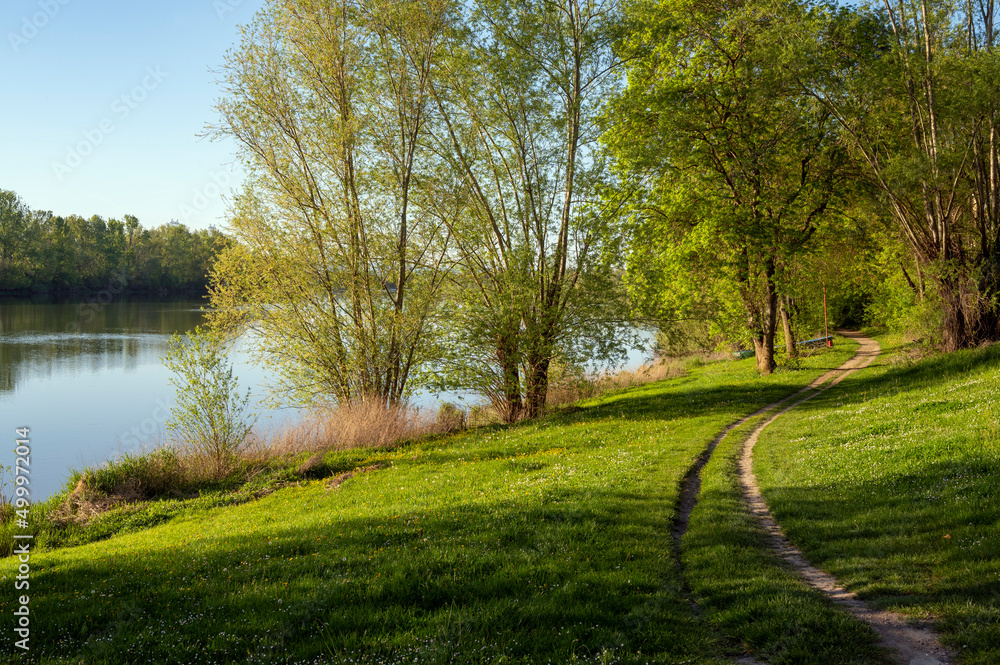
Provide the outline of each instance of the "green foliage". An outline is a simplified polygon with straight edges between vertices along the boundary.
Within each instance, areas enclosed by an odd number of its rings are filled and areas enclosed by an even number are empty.
[[[183,336],[174,334],[169,342],[164,364],[174,375],[169,379],[176,389],[176,400],[166,427],[181,442],[204,455],[211,464],[217,477],[223,477],[235,462],[236,457],[246,442],[257,416],[249,418],[250,388],[242,395],[228,354],[229,345],[221,333],[199,327]]]
[[[884,243],[881,251],[871,257],[869,265],[873,275],[871,300],[866,311],[865,323],[884,327],[895,332],[906,333],[912,338],[936,344],[941,343],[942,308],[935,281],[925,278],[919,264],[911,260],[910,254],[900,243],[889,241]]]
[[[27,243],[30,213],[27,207],[14,192],[0,189],[0,288],[5,284],[16,284],[16,269],[21,260],[19,254]]]
[[[650,1],[631,4],[633,30],[619,45],[628,63],[629,89],[608,104],[606,141],[614,154],[624,182],[637,184],[626,209],[631,225],[628,282],[645,315],[668,320],[693,317],[713,320],[733,341],[753,340],[762,373],[773,370],[773,344],[779,292],[788,290],[781,273],[794,270],[838,193],[844,165],[831,114],[802,91],[794,73],[803,68],[796,58],[796,40],[810,39],[823,15],[797,3],[741,2],[734,6],[726,3],[692,3],[681,0]]]
[[[712,321],[706,319],[693,319],[673,322],[669,321],[661,321],[656,335],[655,348],[658,353],[664,356],[673,358],[712,352],[724,345],[723,338],[713,331]]]
[[[908,267],[914,262],[937,292],[937,336],[946,349],[964,348],[980,341],[1000,339],[1000,274],[997,270],[1000,232],[1000,181],[995,177],[999,146],[995,140],[998,113],[997,76],[1000,58],[994,25],[997,9],[995,3],[976,0],[967,3],[913,2],[886,3],[884,8],[842,8],[832,16],[823,33],[804,53],[807,60],[824,63],[802,85],[837,118],[842,142],[849,150],[855,164],[856,177],[879,191],[879,200],[909,251]],[[898,309],[898,302],[885,304],[891,312]]]
[[[468,418],[466,412],[455,404],[445,402],[439,407],[437,415],[437,423],[443,432],[452,432],[462,430],[466,428]]]
[[[623,290],[613,268],[621,262],[612,249],[617,243],[613,210],[603,205],[597,193],[606,181],[604,162],[596,153],[597,111],[607,93],[617,85],[616,59],[609,44],[621,9],[615,0],[581,3],[569,0],[491,0],[466,4],[462,28],[456,27],[443,78],[433,90],[440,119],[433,135],[452,177],[441,208],[460,211],[448,224],[459,260],[450,297],[456,304],[439,319],[443,334],[438,355],[444,360],[430,371],[434,386],[475,390],[487,396],[506,421],[540,415],[545,405],[551,365],[622,358],[630,336]]]
[[[286,397],[307,404],[370,399],[397,406],[409,393],[411,375],[428,361],[426,340],[435,332],[428,322],[437,308],[440,288],[450,269],[447,223],[436,206],[440,160],[427,138],[433,115],[430,78],[438,72],[451,5],[437,0],[394,2],[345,0],[337,3],[306,1],[268,3],[227,58],[224,70],[225,94],[217,105],[222,119],[217,133],[235,139],[249,174],[246,187],[234,200],[230,222],[239,243],[222,256],[213,273],[211,321],[223,329],[253,329],[261,359],[275,370]]]
[[[161,448],[146,454],[125,454],[120,458],[94,469],[84,472],[80,477],[86,491],[105,496],[120,492],[126,483],[133,499],[143,499],[163,495],[172,490],[178,491],[183,489],[181,464],[177,451],[169,448]]]
[[[124,222],[95,215],[88,219],[77,215],[53,216],[51,212],[29,210],[13,192],[0,191],[0,291],[37,292],[106,291],[116,296],[122,293],[158,293],[205,291],[208,280],[207,276],[217,255],[230,241],[216,229],[193,231],[181,224],[173,223],[144,230],[134,216],[126,215]]]

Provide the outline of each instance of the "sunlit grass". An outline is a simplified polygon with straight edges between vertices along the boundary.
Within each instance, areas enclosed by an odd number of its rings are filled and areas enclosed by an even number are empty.
[[[936,617],[945,642],[961,655],[961,663],[1000,663],[1000,350],[998,346],[912,361],[898,338],[880,338],[886,354],[872,367],[783,417],[764,433],[756,449],[756,470],[766,498],[778,520],[811,560],[877,606],[901,611],[918,619]]]
[[[833,352],[806,359],[803,369],[757,378],[751,360],[711,364],[677,379],[612,394],[546,418],[507,428],[492,427],[383,450],[330,451],[323,460],[327,472],[385,464],[330,488],[329,477],[306,480],[241,505],[185,507],[164,517],[165,523],[83,546],[32,555],[32,660],[55,663],[276,663],[371,663],[722,662],[739,648],[724,634],[705,623],[691,605],[677,571],[669,533],[681,477],[708,442],[727,423],[793,391],[852,353],[848,343]],[[0,574],[9,584],[15,562],[0,561]],[[13,594],[2,594],[0,612],[12,612]]]

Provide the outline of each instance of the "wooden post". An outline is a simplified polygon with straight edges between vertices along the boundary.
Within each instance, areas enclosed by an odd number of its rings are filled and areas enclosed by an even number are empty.
[[[826,293],[825,282],[823,284],[824,312],[825,330],[826,343],[827,347],[832,347],[832,341],[829,337],[828,323],[827,304],[827,297]]]

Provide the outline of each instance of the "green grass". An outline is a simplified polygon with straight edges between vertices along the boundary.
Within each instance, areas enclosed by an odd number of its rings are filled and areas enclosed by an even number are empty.
[[[180,514],[247,502],[268,491],[297,481],[302,477],[294,471],[308,455],[304,454],[288,459],[261,460],[241,463],[224,479],[186,478],[183,471],[170,468],[177,466],[178,455],[166,448],[143,455],[126,455],[99,468],[73,472],[64,489],[42,503],[31,506],[27,529],[18,527],[13,518],[13,505],[4,506],[4,518],[0,526],[0,557],[10,555],[15,544],[14,534],[32,533],[37,547],[48,549],[85,544],[105,539],[114,535],[147,528],[165,522]],[[95,503],[115,494],[115,489],[124,479],[139,487],[148,499],[131,503],[119,503],[84,521],[59,519],[67,500],[78,497],[73,491],[82,479],[87,489],[84,496]],[[350,469],[369,454],[357,452],[330,459],[332,465],[324,463],[317,466],[316,473]]]
[[[870,627],[834,606],[822,593],[811,588],[772,551],[768,537],[743,501],[738,475],[738,463],[743,443],[753,430],[773,414],[765,414],[728,433],[702,471],[701,499],[692,514],[687,535],[682,546],[682,558],[686,578],[710,625],[731,638],[756,657],[774,665],[836,663],[840,665],[886,665],[891,662],[877,645],[877,635]]]
[[[810,561],[829,572],[875,606],[903,612],[917,619],[935,618],[944,642],[958,652],[961,663],[1000,664],[1000,375],[1000,345],[911,361],[899,339],[880,338],[884,354],[873,366],[784,416],[764,433],[755,451],[756,471],[765,496],[777,520]]]
[[[723,663],[739,651],[730,637],[710,624],[693,608],[676,565],[670,533],[681,478],[704,447],[725,425],[793,391],[850,356],[854,345],[844,341],[834,350],[805,359],[801,369],[758,379],[751,360],[706,365],[681,378],[613,394],[537,421],[508,428],[493,427],[350,458],[342,467],[383,461],[388,467],[353,477],[332,490],[325,479],[307,480],[251,502],[211,508],[185,503],[156,526],[127,528],[127,533],[86,545],[35,553],[31,558],[32,661],[47,663],[401,663]],[[16,573],[13,560],[0,561],[3,585]],[[14,593],[0,594],[0,612],[11,615]],[[3,632],[7,653],[13,652],[11,631]]]

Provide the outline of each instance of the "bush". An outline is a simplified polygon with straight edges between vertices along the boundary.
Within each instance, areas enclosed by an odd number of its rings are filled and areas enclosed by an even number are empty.
[[[245,395],[240,393],[231,362],[226,355],[229,345],[220,333],[199,327],[183,336],[175,334],[170,341],[164,363],[174,374],[170,380],[177,390],[176,404],[167,423],[168,430],[193,451],[206,457],[217,479],[226,476],[246,442],[257,416],[249,419],[249,388]]]
[[[459,407],[451,403],[446,402],[440,405],[437,415],[437,424],[442,432],[450,432],[459,431],[465,429],[467,425],[467,417],[465,411]]]

